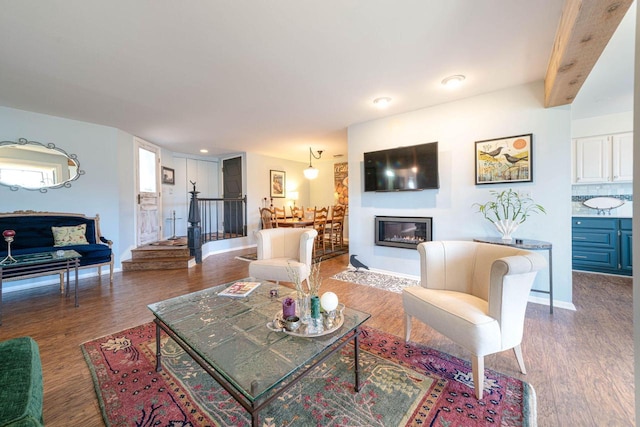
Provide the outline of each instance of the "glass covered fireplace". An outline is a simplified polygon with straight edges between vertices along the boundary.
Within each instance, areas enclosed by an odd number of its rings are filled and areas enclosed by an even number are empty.
[[[423,242],[432,240],[432,217],[403,217],[375,216],[375,244],[381,246],[416,249],[418,244]]]

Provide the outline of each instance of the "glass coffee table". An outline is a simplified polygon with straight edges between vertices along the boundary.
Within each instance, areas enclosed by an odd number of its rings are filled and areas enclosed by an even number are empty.
[[[343,324],[332,333],[311,337],[298,336],[269,328],[277,314],[282,311],[282,300],[288,296],[295,298],[295,290],[268,282],[264,282],[248,296],[241,298],[225,297],[217,294],[235,282],[225,284],[152,304],[147,307],[155,314],[157,353],[156,371],[162,370],[160,337],[162,330],[181,347],[239,403],[250,413],[253,426],[258,426],[258,412],[305,376],[334,353],[353,340],[354,346],[354,390],[360,391],[358,338],[361,332],[359,328],[371,315],[347,307],[343,311]],[[250,277],[238,281],[258,281]]]

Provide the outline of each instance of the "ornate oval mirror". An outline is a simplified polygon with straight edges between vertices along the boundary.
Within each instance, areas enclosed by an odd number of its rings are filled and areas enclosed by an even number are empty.
[[[0,142],[0,184],[10,187],[14,192],[21,188],[29,190],[37,190],[44,193],[49,189],[65,187],[67,188],[71,186],[70,182],[77,179],[84,173],[75,154],[68,154],[63,150],[52,143],[44,144],[34,141],[29,141],[21,137],[18,142],[8,141]]]

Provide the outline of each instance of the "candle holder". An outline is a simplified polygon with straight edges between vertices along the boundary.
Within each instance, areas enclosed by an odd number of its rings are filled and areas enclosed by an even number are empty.
[[[1,262],[0,260],[0,264],[5,264],[14,263],[18,262],[12,257],[11,252],[11,244],[14,240],[15,232],[14,230],[4,230],[3,235],[4,238],[7,243],[8,250],[8,254]]]

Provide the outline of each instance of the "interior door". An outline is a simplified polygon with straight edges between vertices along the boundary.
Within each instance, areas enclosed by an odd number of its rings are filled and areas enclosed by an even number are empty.
[[[161,213],[160,208],[161,204],[159,186],[160,148],[136,137],[137,153],[137,241],[137,245],[140,246],[155,242],[161,239]]]
[[[242,161],[241,157],[223,160],[223,198],[242,198]],[[244,226],[243,215],[243,205],[240,201],[236,202],[224,201],[224,232],[232,234],[242,234]]]

